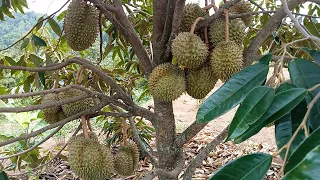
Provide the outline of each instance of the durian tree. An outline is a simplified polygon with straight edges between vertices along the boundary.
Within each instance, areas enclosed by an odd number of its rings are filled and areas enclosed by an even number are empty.
[[[284,161],[281,171],[284,179],[319,179],[318,174],[312,172],[319,168],[319,142],[318,138],[320,110],[319,92],[320,74],[319,57],[320,41],[318,17],[320,13],[318,0],[262,1],[226,0],[218,6],[215,1],[205,2],[203,7],[182,0],[148,1],[115,0],[111,1],[93,0],[71,0],[66,2],[67,10],[58,14],[59,10],[51,15],[42,17],[30,32],[11,46],[1,50],[1,52],[18,44],[26,50],[21,57],[4,57],[0,65],[0,70],[10,70],[12,74],[23,73],[27,83],[22,82],[23,92],[16,92],[0,95],[1,99],[33,97],[42,97],[31,106],[0,108],[1,113],[17,113],[42,109],[43,118],[49,125],[33,132],[1,142],[0,147],[8,145],[17,141],[34,137],[48,130],[55,129],[51,136],[67,123],[80,119],[81,124],[68,143],[69,163],[73,171],[83,179],[108,179],[113,172],[127,177],[134,172],[138,163],[138,148],[146,154],[155,168],[142,179],[178,179],[179,175],[184,179],[192,179],[193,172],[220,142],[232,140],[236,143],[241,143],[260,131],[264,127],[275,123],[277,145],[280,150],[271,154],[255,153],[240,157],[223,167],[213,175],[210,179],[262,179],[270,166],[273,157],[280,155]],[[97,116],[112,117],[121,117],[130,123],[135,143],[127,142],[124,133],[123,144],[114,158],[107,147],[100,143],[90,129],[90,119]],[[213,140],[185,167],[184,146],[210,122],[239,105],[238,109],[231,123]],[[176,131],[172,102],[184,92],[196,99],[206,99],[198,110],[196,120],[179,135]],[[141,117],[151,122],[155,129],[156,153],[147,149],[139,137],[133,117]],[[137,78],[144,78],[148,80],[147,92],[153,96],[154,106],[148,109],[140,106],[134,101],[132,91]],[[23,11],[23,7],[27,7],[26,1],[1,0],[0,21],[4,15],[12,17],[11,11]],[[102,64],[112,52],[112,60],[121,59],[125,69],[112,71]],[[84,54],[96,41],[100,42],[98,59],[87,58]],[[53,42],[40,31],[45,22],[49,24],[56,37]],[[225,84],[208,97],[206,97],[219,79]],[[290,82],[284,80],[282,68],[289,66]],[[70,47],[73,52],[64,57],[60,54]],[[267,80],[267,74],[271,65],[274,70],[273,75]],[[31,150],[31,149],[1,159],[18,156]],[[82,126],[83,134],[76,135]],[[307,10],[307,14],[300,13],[302,9]],[[123,132],[127,132],[124,124]],[[56,46],[47,46],[52,43]]]

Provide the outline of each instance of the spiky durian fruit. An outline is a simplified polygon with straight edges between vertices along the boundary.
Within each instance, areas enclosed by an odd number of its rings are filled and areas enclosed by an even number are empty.
[[[214,20],[210,26],[209,31],[209,39],[213,46],[215,47],[219,42],[224,41],[225,41],[225,23],[224,19],[220,18],[215,20]],[[230,40],[235,42],[240,46],[242,46],[245,35],[245,25],[242,20],[236,19],[232,19],[234,20],[230,20],[229,27],[229,36]]]
[[[205,43],[201,40],[201,38],[194,34],[187,32],[181,32],[183,33],[179,33],[177,37],[173,40],[172,45],[172,51],[173,57],[175,57],[178,64],[184,66],[188,67],[190,69],[196,69],[200,67],[206,60],[206,56],[207,57],[209,53],[208,48]]]
[[[180,27],[180,31],[185,32],[189,32],[191,27],[195,20],[199,17],[203,17],[207,16],[206,12],[198,5],[193,3],[188,3],[190,4],[186,4],[183,10],[183,15],[182,15]]]
[[[95,41],[98,34],[98,18],[99,14],[95,7],[88,3],[84,0],[72,0],[68,7],[67,12],[64,19],[64,26],[65,36],[68,44],[73,50],[78,51],[84,50],[90,47]]]
[[[119,150],[119,151],[115,157],[114,162],[114,170],[120,175],[125,176],[129,176],[133,174],[134,172],[134,167],[133,158],[130,153],[129,153],[125,151]]]
[[[110,150],[106,146],[102,145],[94,139],[86,138],[85,139],[82,134],[71,138],[68,147],[68,162],[72,171],[77,175],[84,180],[104,180],[110,177],[113,170],[113,157]]]
[[[127,146],[121,146],[119,147],[119,151],[123,151],[129,153],[133,160],[133,167],[135,170],[137,166],[139,161],[139,150],[137,146],[134,142],[129,142]]]
[[[170,102],[171,101],[178,98],[185,91],[186,87],[184,73],[180,68],[174,65],[167,63],[165,64],[160,65],[153,70],[149,78],[148,84],[149,88],[149,89],[154,98],[160,101]]]
[[[218,79],[215,77],[210,66],[211,65],[204,65],[204,66],[196,70],[192,70],[188,71],[187,78],[187,93],[191,96],[196,99],[203,99],[214,87]]]
[[[253,10],[250,2],[242,0],[243,1],[241,1],[237,3],[233,6],[230,9],[229,7],[229,12],[233,14],[239,14],[244,13],[253,12]],[[245,16],[241,18],[243,22],[244,22],[246,26],[248,26],[252,23],[253,19],[253,18],[252,14],[251,16]]]
[[[210,62],[214,75],[222,81],[224,82],[230,78],[231,76],[240,71],[242,67],[243,61],[242,49],[233,41],[221,41],[216,47],[212,53],[211,52]]]
[[[47,123],[52,124],[58,122],[58,121],[63,119],[64,115],[62,111],[61,106],[56,106],[54,107],[47,108],[42,110],[44,119]],[[59,95],[55,93],[52,93],[44,95],[41,101],[41,104],[46,104],[55,102],[59,100],[58,96]]]
[[[62,109],[64,113],[66,116],[70,116],[78,113],[90,108],[91,107],[93,107],[94,103],[92,98],[87,98],[85,99],[71,103],[66,104],[62,105]],[[71,98],[88,95],[87,94],[87,93],[81,90],[73,88],[71,88],[58,94],[58,98],[61,100],[65,100]]]

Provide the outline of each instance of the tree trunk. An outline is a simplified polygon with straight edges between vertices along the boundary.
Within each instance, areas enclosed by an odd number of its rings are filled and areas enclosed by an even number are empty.
[[[181,149],[177,149],[174,145],[174,143],[176,136],[176,132],[175,121],[173,111],[172,103],[162,102],[156,101],[154,102],[155,108],[155,112],[159,117],[160,118],[156,120],[154,125],[156,130],[156,142],[159,161],[159,168],[169,171],[173,170],[176,166],[178,161],[178,158],[181,152]],[[163,177],[159,177],[160,180],[168,180],[168,178]],[[174,178],[178,180],[178,177]]]

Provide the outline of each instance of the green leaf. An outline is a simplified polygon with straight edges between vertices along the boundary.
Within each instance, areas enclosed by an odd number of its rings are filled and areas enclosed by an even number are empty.
[[[8,94],[8,93],[5,87],[0,86],[0,95],[7,94]]]
[[[205,100],[205,101],[200,107],[197,113],[197,121],[203,123],[211,121],[215,118],[220,116],[236,106],[244,99],[247,93],[255,87],[259,86],[265,81],[268,71],[268,65],[272,55],[268,54],[263,57],[260,61],[255,64],[245,68],[238,73],[233,76],[220,88],[214,93]]]
[[[262,117],[258,119],[256,123],[251,125],[249,129],[244,133],[242,135],[235,139],[235,143],[240,143],[244,141],[257,133],[265,126],[275,121],[283,116],[289,112],[295,107],[303,100],[307,93],[307,90],[302,88],[295,88],[276,94],[276,95],[272,103],[268,109]]]
[[[37,24],[35,30],[36,32],[37,30],[38,32],[39,28],[40,30],[43,24],[43,16],[39,18],[37,22]]]
[[[284,176],[282,180],[291,180],[295,179],[308,180],[318,180],[320,179],[320,175],[319,171],[320,167],[320,163],[319,159],[320,155],[320,146],[318,143],[318,146],[317,146],[307,153],[307,154],[302,161]]]
[[[268,154],[260,153],[255,153],[251,154],[248,154],[234,160],[227,164],[214,174],[210,179],[211,180],[254,180],[263,179],[264,176],[267,172],[271,164],[272,160],[272,156]]]
[[[39,37],[33,34],[32,37],[34,43],[39,46],[47,46],[45,41]]]
[[[40,72],[38,73],[39,77],[39,78],[43,86],[47,86],[46,85],[45,73],[44,72]]]
[[[0,180],[9,180],[8,176],[7,175],[3,170],[1,173],[0,171]]]
[[[277,147],[279,149],[283,147],[291,138],[293,134],[296,130],[302,121],[303,118],[307,110],[307,105],[305,100],[302,100],[293,110],[275,122],[275,135]],[[289,157],[293,151],[298,147],[305,138],[304,132],[301,129],[297,135],[295,139],[294,139],[290,148]],[[282,92],[296,87],[295,85],[287,83],[282,83],[284,84],[281,84],[276,93],[280,93]],[[283,159],[284,158],[285,152],[284,150],[280,155]]]
[[[49,18],[48,20],[49,24],[54,32],[59,36],[61,35],[61,29],[57,22],[52,18]]]
[[[38,67],[40,66],[43,61],[43,59],[33,54],[30,54],[29,57],[32,62]]]
[[[294,151],[290,157],[286,166],[285,167],[285,173],[286,173],[292,170],[296,165],[300,163],[307,154],[309,152],[313,149],[320,145],[320,128],[318,128],[318,129],[311,133],[308,138],[304,140],[298,148]]]
[[[5,56],[5,59],[10,65],[15,66],[18,64],[16,63],[15,60],[8,56]]]
[[[299,87],[308,89],[320,83],[320,66],[308,60],[302,59],[295,59],[289,63],[289,69],[290,77],[292,81],[295,85]],[[320,101],[317,101],[314,105],[310,113],[309,120],[310,125],[313,130],[317,129],[320,125]],[[310,103],[312,100],[320,90],[320,87],[319,87],[313,91],[306,96],[307,103]]]
[[[30,39],[29,38],[25,38],[22,43],[20,48],[21,50],[25,48],[26,48],[30,41]]]
[[[314,60],[318,63],[319,66],[320,64],[320,51],[315,50],[311,50],[307,48],[306,49],[305,47],[301,49],[309,53]]]
[[[35,78],[35,74],[32,74],[29,76],[28,77],[25,81],[24,84],[24,91],[25,93],[30,92],[32,82],[33,82]]]
[[[273,88],[264,86],[259,86],[261,87],[257,87],[250,91],[239,107],[229,127],[227,140],[233,139],[239,136],[246,131],[249,127],[249,126],[253,124],[265,113],[272,102],[274,98],[275,92]]]

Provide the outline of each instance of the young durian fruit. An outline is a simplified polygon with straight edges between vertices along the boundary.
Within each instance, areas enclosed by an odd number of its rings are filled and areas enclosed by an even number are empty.
[[[180,27],[180,31],[183,32],[189,32],[191,27],[195,20],[199,17],[203,17],[207,16],[207,13],[198,5],[193,3],[189,3],[187,4],[186,4],[183,10],[183,14],[181,20]]]
[[[77,51],[81,51],[86,49],[92,46],[96,39],[98,34],[98,19],[99,13],[97,9],[93,6],[89,4],[84,0],[72,0],[69,5],[64,19],[64,26],[65,36],[68,44],[73,50]]]
[[[209,38],[210,42],[214,47],[218,45],[217,44],[225,40],[225,20],[222,18],[221,18],[214,20],[211,24],[209,30]],[[229,27],[229,36],[230,40],[235,42],[240,46],[242,46],[245,35],[245,29],[246,27],[243,21],[238,19],[232,19],[234,20],[230,20]]]
[[[154,98],[155,99],[161,101],[169,102],[180,97],[185,90],[186,89],[186,85],[184,73],[180,68],[170,63],[166,63],[158,66],[153,70],[149,78],[148,83],[149,89]]]
[[[137,167],[139,160],[139,151],[137,145],[134,143],[130,143],[126,146],[120,146],[117,154],[114,161],[114,168],[116,172],[120,175],[124,176],[128,176],[132,175]]]
[[[72,171],[83,180],[103,180],[108,179],[113,171],[113,157],[110,150],[106,146],[102,145],[89,133],[89,138],[86,138],[81,134],[71,138],[67,149],[69,153],[68,156],[68,162]]]
[[[243,62],[243,60],[242,49],[233,41],[222,41],[216,46],[210,57],[210,62],[214,76],[221,80],[223,83],[227,80],[232,76],[241,70]]]
[[[85,99],[71,103],[66,104],[62,105],[62,109],[65,115],[67,116],[71,116],[78,113],[90,108],[94,106],[94,103],[92,98],[87,98]],[[72,88],[65,91],[59,93],[58,96],[59,100],[65,100],[71,98],[77,97],[79,96],[83,96],[87,95],[87,93],[81,90],[74,88]]]
[[[181,32],[183,33],[179,33],[177,37],[172,41],[172,54],[175,59],[176,57],[176,62],[180,65],[185,66],[189,69],[196,69],[200,67],[205,62],[207,57],[209,53],[208,48],[205,43],[201,40],[201,38],[194,34],[189,32]]]
[[[187,93],[191,96],[196,99],[201,99],[205,98],[208,93],[213,89],[218,79],[218,78],[215,77],[211,67],[210,66],[205,64],[205,65],[196,70],[192,70],[188,71],[187,78]]]
[[[52,124],[64,119],[65,117],[64,113],[62,111],[62,107],[60,106],[57,106],[48,108],[42,110],[44,119],[47,123]],[[59,100],[58,95],[59,94],[54,93],[51,93],[44,95],[41,101],[41,104],[46,104],[55,102]]]
[[[237,3],[233,6],[230,9],[229,7],[229,12],[232,14],[237,14],[253,12],[253,9],[250,2],[243,0],[241,0],[241,1]],[[250,26],[251,23],[252,25],[253,20],[253,16],[251,15],[249,16],[247,16],[241,17],[242,21],[244,22],[246,26]]]

